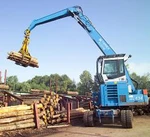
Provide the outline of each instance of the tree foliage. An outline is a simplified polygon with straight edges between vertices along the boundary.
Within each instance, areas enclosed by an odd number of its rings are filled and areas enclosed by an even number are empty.
[[[78,89],[80,94],[85,94],[86,92],[90,92],[93,86],[93,82],[92,77],[90,73],[91,72],[89,72],[87,70],[83,71],[83,72],[80,76],[80,82],[78,84]]]
[[[17,76],[11,76],[7,78],[7,83],[10,87],[11,92],[12,91],[23,92],[28,92],[32,89],[47,90],[51,90],[55,92],[64,93],[68,90],[74,90],[72,91],[76,90],[76,86],[75,81],[73,81],[66,75],[65,74],[61,76],[58,74],[51,74],[50,76],[46,75],[42,76],[36,76],[30,80],[29,80],[25,82],[19,83],[18,80]]]
[[[12,91],[15,91],[16,87],[17,82],[18,84],[18,79],[16,75],[15,76],[11,76],[6,79],[7,84],[9,85],[9,89]]]
[[[150,73],[144,74],[146,75],[141,76],[137,75],[135,72],[130,75],[133,80],[134,78],[135,82],[136,80],[138,84],[138,88],[141,89],[148,89],[150,93]],[[134,82],[135,87],[137,87],[137,86]]]

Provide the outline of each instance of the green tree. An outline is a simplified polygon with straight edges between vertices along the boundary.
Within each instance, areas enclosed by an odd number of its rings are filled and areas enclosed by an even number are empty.
[[[72,80],[72,82],[69,86],[69,90],[73,91],[77,91],[77,88],[75,80]]]
[[[29,92],[31,88],[30,84],[28,82],[25,82],[21,83],[20,93],[21,92]]]
[[[80,76],[80,82],[78,84],[78,89],[80,94],[85,94],[86,92],[90,92],[93,86],[93,82],[92,77],[89,71],[86,70],[84,71],[83,72]]]
[[[29,83],[31,88],[36,89],[45,90],[49,90],[49,76],[45,75],[46,76],[36,76],[30,80],[26,81]]]
[[[60,81],[60,91],[63,93],[67,91],[68,90],[70,90],[70,86],[72,83],[71,79],[66,75],[62,75]]]
[[[56,92],[60,92],[60,84],[61,76],[58,74],[51,74],[50,77],[51,87],[50,87],[52,91]]]
[[[130,74],[131,78],[133,79],[138,83],[138,88],[141,89],[148,89],[150,93],[150,73],[144,74],[146,75],[141,76],[137,75],[134,71],[134,73]],[[136,88],[137,86],[137,84],[135,83],[134,84]]]
[[[17,83],[18,83],[18,79],[16,75],[14,76],[7,77],[6,81],[10,88],[8,88],[12,91],[15,91]]]

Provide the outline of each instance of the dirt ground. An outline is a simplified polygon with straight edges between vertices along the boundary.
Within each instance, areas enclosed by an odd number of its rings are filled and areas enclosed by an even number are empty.
[[[82,120],[78,120],[78,121],[72,123],[72,126],[67,127],[63,128],[51,129],[39,129],[41,130],[33,129],[28,129],[20,131],[7,132],[2,134],[1,137],[150,137],[150,116],[135,116],[134,119],[133,124],[134,122],[134,127],[131,129],[126,129],[122,128],[120,125],[107,125],[92,127],[84,127],[82,123]]]

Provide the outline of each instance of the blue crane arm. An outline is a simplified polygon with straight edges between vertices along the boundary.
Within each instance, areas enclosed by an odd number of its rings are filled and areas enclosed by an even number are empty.
[[[101,50],[104,55],[112,55],[116,54],[115,52],[109,45],[105,40],[98,32],[92,24],[88,17],[84,15],[82,10],[80,6],[73,6],[75,7],[68,8],[57,12],[41,18],[34,20],[33,21],[28,28],[29,31],[33,30],[37,25],[45,24],[46,23],[57,20],[63,18],[71,16],[72,17],[85,29],[92,39],[96,44],[100,50]],[[125,69],[126,75],[128,83],[130,84],[133,91],[135,90],[135,88],[130,77],[128,72],[126,68]]]
[[[47,16],[34,20],[32,22],[28,28],[29,31],[30,29],[30,31],[36,27],[36,26],[47,23],[53,21],[57,20],[58,19],[64,18],[70,16],[70,14],[67,9],[60,11],[53,14],[51,14]]]
[[[117,54],[114,51],[104,39],[97,31],[94,27],[89,19],[84,15],[83,16],[83,12],[80,6],[73,6],[75,7],[68,8],[55,13],[49,15],[38,19],[34,20],[33,21],[30,25],[28,29],[30,31],[36,27],[38,25],[44,24],[49,22],[53,21],[70,16],[71,16],[84,28],[96,44],[101,51],[102,51],[104,55],[108,55]]]

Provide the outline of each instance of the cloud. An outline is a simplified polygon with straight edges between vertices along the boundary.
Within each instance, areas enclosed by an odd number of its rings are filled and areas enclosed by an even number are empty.
[[[150,63],[135,63],[131,62],[130,64],[129,62],[129,69],[128,69],[130,73],[134,72],[138,75],[143,75],[147,73],[150,73]]]

